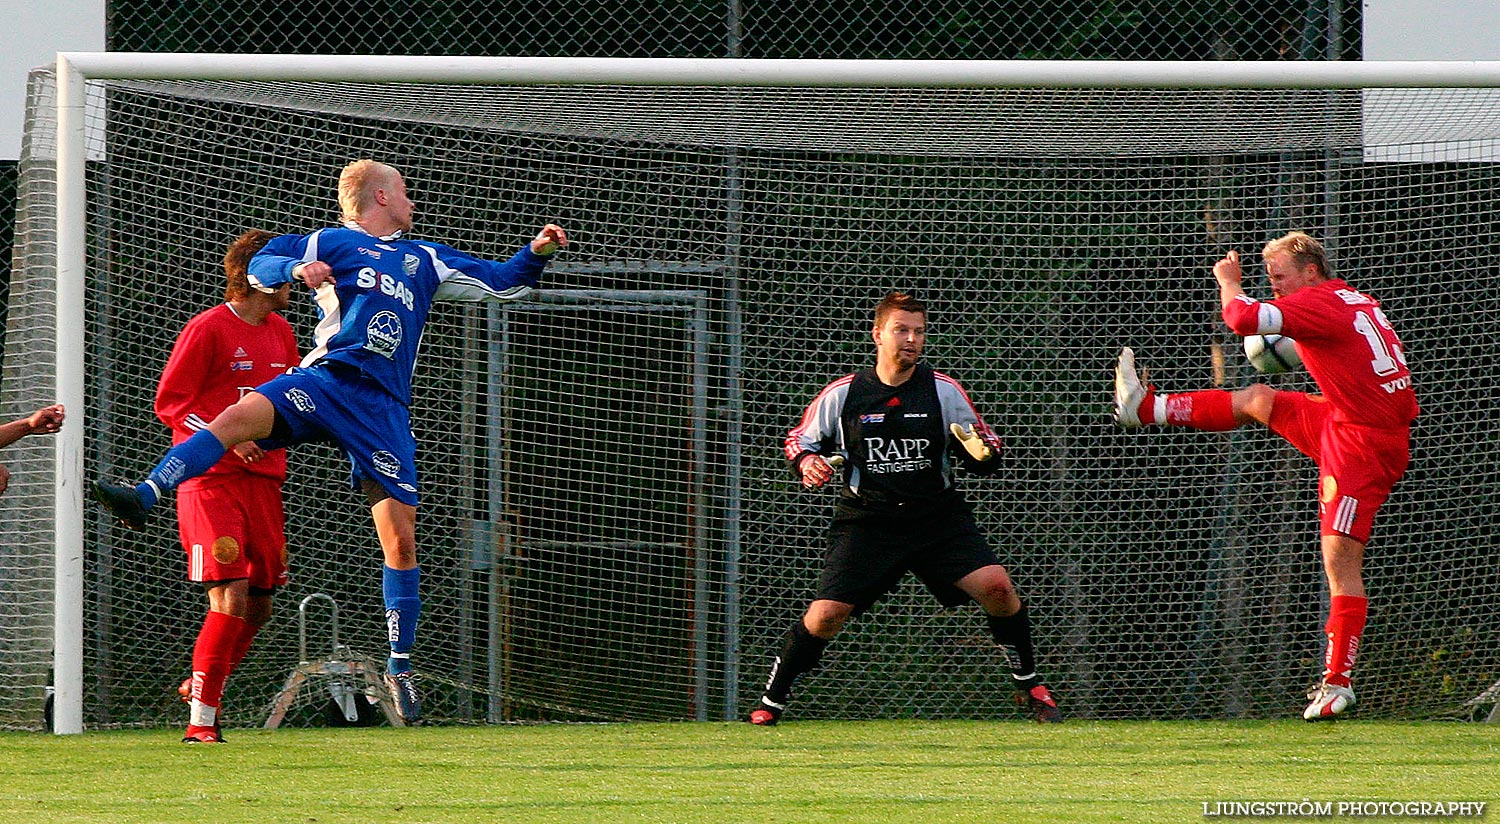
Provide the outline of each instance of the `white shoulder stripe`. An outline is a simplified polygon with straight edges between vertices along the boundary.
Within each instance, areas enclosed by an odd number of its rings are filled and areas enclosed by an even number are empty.
[[[501,290],[497,290],[481,280],[449,266],[439,258],[436,249],[422,244],[418,244],[426,253],[432,262],[440,284],[433,294],[433,300],[474,301],[490,300],[511,301],[522,299],[535,290],[532,286],[520,285]]]
[[[451,274],[443,280],[434,294],[434,300],[478,301],[488,299],[507,301],[515,301],[530,294],[535,290],[531,286],[519,285],[500,290],[495,289],[478,278],[450,269]]]
[[[841,410],[844,401],[854,378],[852,374],[836,380],[824,387],[810,404],[805,408],[803,416],[797,427],[792,430],[793,435],[799,434],[807,429],[815,420],[819,412],[830,403],[836,404],[835,409]]]
[[[941,372],[934,370],[933,374],[940,392],[946,388],[950,388],[955,391],[964,403],[972,407],[973,405],[967,393],[959,382],[951,377]]]
[[[435,249],[429,246],[418,243],[417,246],[425,252],[432,262],[437,275],[440,282],[445,281],[456,271],[444,263],[437,254]]]
[[[840,378],[825,386],[806,408],[798,424],[789,431],[784,441],[784,451],[788,459],[793,459],[804,451],[813,451],[824,436],[836,435],[838,449],[845,449],[845,444],[840,414],[855,375],[851,374]]]

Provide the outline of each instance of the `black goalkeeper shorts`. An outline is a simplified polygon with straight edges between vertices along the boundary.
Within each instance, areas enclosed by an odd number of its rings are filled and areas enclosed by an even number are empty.
[[[971,599],[954,584],[977,569],[1000,563],[976,523],[970,505],[960,498],[940,508],[911,514],[864,510],[840,501],[828,533],[828,545],[815,599],[853,604],[855,616],[861,614],[896,587],[907,572],[914,573],[944,607],[956,607]]]

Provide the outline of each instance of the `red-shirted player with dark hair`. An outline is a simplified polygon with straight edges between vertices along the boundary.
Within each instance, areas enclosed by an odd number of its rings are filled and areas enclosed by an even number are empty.
[[[1262,256],[1274,299],[1260,302],[1244,294],[1238,253],[1233,251],[1214,265],[1225,323],[1239,336],[1279,333],[1290,337],[1322,395],[1281,391],[1256,383],[1242,389],[1159,394],[1139,380],[1131,348],[1122,350],[1116,371],[1115,416],[1120,426],[1131,427],[1157,423],[1223,432],[1253,421],[1264,424],[1318,463],[1322,557],[1331,595],[1324,677],[1302,716],[1309,721],[1333,718],[1355,704],[1351,675],[1368,610],[1362,578],[1362,563],[1374,516],[1408,466],[1410,425],[1419,412],[1402,345],[1377,300],[1333,276],[1323,245],[1303,232],[1292,232],[1264,246]]]
[[[257,630],[269,620],[273,592],[288,581],[282,486],[287,474],[285,450],[264,451],[251,442],[239,444],[203,475],[184,482],[178,492],[177,507],[180,537],[188,556],[188,579],[205,585],[210,605],[194,647],[191,679],[184,683],[184,697],[190,701],[190,720],[183,742],[221,743],[218,714],[226,679],[246,654]],[[298,364],[299,354],[291,326],[278,313],[289,305],[290,283],[268,290],[247,277],[247,262],[276,234],[253,229],[236,239],[225,252],[226,302],[193,317],[179,334],[158,386],[155,413],[172,430],[174,444],[185,441],[249,391]]]

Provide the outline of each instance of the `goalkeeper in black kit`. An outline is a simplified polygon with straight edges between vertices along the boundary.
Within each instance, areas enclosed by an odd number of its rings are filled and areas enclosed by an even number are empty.
[[[908,571],[916,575],[945,607],[956,607],[971,599],[985,610],[989,631],[1008,658],[1017,700],[1037,722],[1058,723],[1062,719],[1053,696],[1036,671],[1029,618],[1008,574],[977,527],[971,506],[954,484],[954,465],[961,462],[972,474],[989,475],[998,469],[999,440],[986,426],[959,382],[920,362],[926,334],[926,305],[909,295],[893,291],[876,306],[872,335],[877,349],[876,367],[839,378],[821,391],[786,438],[785,453],[803,486],[817,489],[833,479],[838,466],[844,479],[830,528],[824,567],[813,601],[788,631],[763,695],[749,716],[752,725],[776,725],[787,706],[796,677],[815,669],[825,649],[851,617],[859,615],[894,588]]]

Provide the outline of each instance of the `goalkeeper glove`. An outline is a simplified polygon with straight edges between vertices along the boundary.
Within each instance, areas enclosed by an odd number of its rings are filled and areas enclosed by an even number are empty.
[[[797,465],[803,486],[810,489],[820,487],[832,479],[835,472],[845,463],[842,455],[834,454],[825,456],[817,453],[807,453]]]
[[[973,459],[981,462],[989,460],[993,455],[993,451],[976,432],[972,424],[965,427],[953,422],[950,426],[950,431]]]

